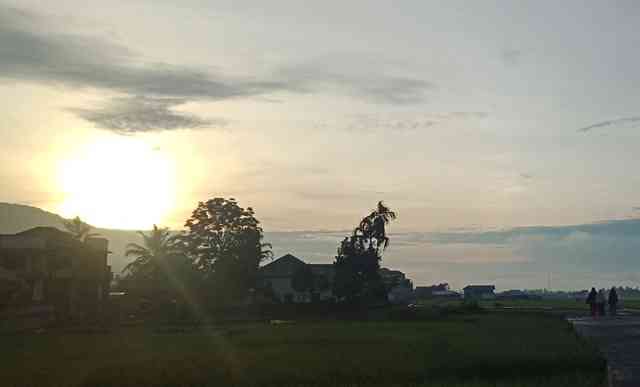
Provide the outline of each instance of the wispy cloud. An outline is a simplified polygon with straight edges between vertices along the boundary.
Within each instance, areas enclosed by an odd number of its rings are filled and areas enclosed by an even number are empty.
[[[108,89],[133,95],[143,95],[167,97],[203,98],[216,100],[242,96],[256,95],[286,88],[283,84],[275,82],[238,80],[216,76],[196,69],[162,63],[143,63],[135,54],[125,47],[104,39],[52,31],[44,31],[38,26],[38,22],[45,22],[36,15],[20,10],[0,8],[0,77],[12,80],[60,84],[74,87]]]
[[[447,113],[425,114],[407,113],[385,114],[359,114],[344,116],[339,119],[317,122],[313,125],[315,129],[321,130],[334,129],[343,130],[360,133],[369,133],[373,134],[382,132],[409,133],[423,131],[438,125],[463,120],[483,119],[487,117],[489,113],[483,112],[445,112]]]
[[[414,104],[424,102],[429,91],[436,89],[436,85],[431,82],[421,79],[391,74],[381,74],[377,72],[372,72],[367,64],[352,56],[343,61],[340,55],[335,55],[308,61],[304,63],[288,66],[284,66],[276,72],[276,79],[280,79],[303,92],[322,90],[336,92],[350,95],[376,103],[395,104]]]
[[[502,59],[505,64],[513,66],[519,64],[520,61],[523,55],[524,54],[522,50],[510,48],[511,49],[504,49],[501,54]]]
[[[95,108],[71,108],[70,111],[101,128],[124,134],[131,134],[143,132],[166,130],[189,129],[224,126],[228,123],[222,119],[213,120],[200,118],[191,114],[177,112],[172,109],[187,102],[183,99],[173,98],[152,98],[141,96],[136,97],[114,98],[102,106]]]
[[[279,92],[302,93],[321,91],[336,91],[373,102],[392,104],[416,103],[423,100],[426,92],[434,87],[431,83],[419,79],[369,72],[365,75],[342,68],[338,59],[330,70],[318,63],[295,66],[284,66],[263,79],[233,77],[189,67],[162,63],[147,63],[127,47],[102,38],[81,35],[50,27],[48,20],[36,13],[0,5],[0,80],[58,85],[75,88],[108,90],[132,97],[109,102],[106,107],[98,110],[79,108],[71,111],[105,129],[123,133],[205,126],[206,120],[172,112],[168,109],[188,100],[216,101],[234,98],[268,98],[267,94]],[[167,119],[169,123],[162,123],[161,118]]]
[[[636,127],[640,125],[640,116],[630,116],[632,117],[627,117],[611,120],[604,121],[600,122],[578,129],[579,132],[588,132],[594,129],[609,127]]]

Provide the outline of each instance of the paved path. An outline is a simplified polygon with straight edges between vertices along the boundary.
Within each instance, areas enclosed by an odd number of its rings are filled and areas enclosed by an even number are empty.
[[[580,317],[568,319],[574,326],[579,335],[591,338],[599,346],[607,360],[609,371],[609,384],[613,387],[640,387],[640,316],[633,314],[624,314],[620,316],[595,319],[588,317]]]

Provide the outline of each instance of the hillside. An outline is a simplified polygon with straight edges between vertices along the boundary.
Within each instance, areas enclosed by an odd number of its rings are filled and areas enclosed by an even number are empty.
[[[63,229],[63,224],[64,218],[56,214],[34,207],[24,205],[5,203],[0,203],[0,234],[13,234],[38,226],[48,226]],[[112,271],[116,274],[120,273],[128,261],[124,256],[124,252],[127,244],[133,242],[139,242],[139,237],[135,231],[96,228],[95,231],[109,240],[109,248],[112,253],[109,258],[109,263],[112,267]]]

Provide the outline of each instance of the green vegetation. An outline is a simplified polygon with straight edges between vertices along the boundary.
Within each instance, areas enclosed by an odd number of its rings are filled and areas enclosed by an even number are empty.
[[[383,253],[389,244],[389,239],[386,232],[386,227],[391,221],[396,219],[396,213],[379,201],[375,209],[367,216],[363,218],[350,236],[346,237],[340,244],[334,264],[335,270],[335,277],[333,289],[333,293],[337,300],[343,302],[364,304],[386,300],[388,290],[379,271]]]
[[[566,299],[543,299],[537,300],[534,299],[530,300],[501,300],[481,301],[480,306],[488,308],[521,308],[525,309],[529,308],[534,309],[555,309],[571,311],[589,311],[589,305],[586,304],[584,300]]]
[[[125,268],[116,289],[127,292],[129,296],[150,301],[157,312],[162,309],[160,305],[174,302],[187,306],[200,318],[208,317],[209,309],[243,303],[256,285],[256,276],[261,262],[272,257],[271,246],[263,241],[263,231],[251,208],[241,208],[234,199],[215,198],[204,202],[200,202],[185,224],[185,230],[173,235],[168,229],[156,226],[147,234],[139,232],[143,244],[129,243],[125,255],[134,258]],[[194,305],[207,305],[204,309]]]
[[[566,299],[540,299],[538,300],[533,299],[529,300],[484,300],[478,302],[479,306],[488,310],[500,309],[535,310],[553,310],[571,312],[580,312],[589,313],[589,307],[584,300]],[[464,302],[460,300],[432,299],[422,299],[417,302],[420,306],[431,307],[438,307],[442,308],[451,307],[458,307]],[[640,309],[640,299],[623,299],[620,304],[621,308]]]
[[[604,364],[594,347],[577,337],[564,320],[538,314],[506,313],[452,315],[429,321],[398,321],[364,322],[334,321],[274,324],[256,323],[206,328],[182,327],[129,327],[101,333],[71,332],[46,332],[36,335],[2,337],[3,350],[0,354],[4,386],[107,386],[114,385],[137,386],[228,386],[370,386],[374,385],[421,386],[601,386],[604,375]]]

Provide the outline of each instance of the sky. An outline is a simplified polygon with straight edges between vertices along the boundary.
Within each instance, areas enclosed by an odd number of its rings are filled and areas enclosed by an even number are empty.
[[[348,230],[381,199],[399,213],[392,230],[403,235],[459,232],[474,240],[477,234],[528,226],[567,227],[637,218],[640,208],[640,179],[634,167],[640,142],[640,83],[637,23],[640,7],[635,1],[531,1],[513,2],[491,1],[334,1],[312,2],[288,1],[71,1],[0,0],[0,182],[0,201],[29,204],[68,216],[79,215],[98,227],[146,229],[153,223],[179,228],[199,201],[218,196],[235,197],[241,205],[253,207],[267,232]],[[525,275],[522,262],[544,262],[548,254],[565,261],[574,243],[587,243],[580,252],[592,258],[580,270],[592,276],[600,269],[603,284],[623,280],[636,285],[640,265],[632,259],[635,239],[625,234],[625,264],[596,268],[592,259],[609,259],[590,231],[560,232],[564,250],[548,252],[548,235],[517,237],[534,239],[541,248],[528,248],[476,243],[453,244],[431,239],[411,256],[416,260],[446,262],[446,270],[428,272],[439,276],[475,270],[473,265],[498,265]],[[547,285],[550,267],[541,265],[525,284]],[[429,265],[409,264],[408,257],[390,249],[400,267],[427,272]],[[587,279],[575,275],[557,286],[573,286]],[[325,248],[309,254],[332,255]],[[424,282],[434,275],[422,274]]]

